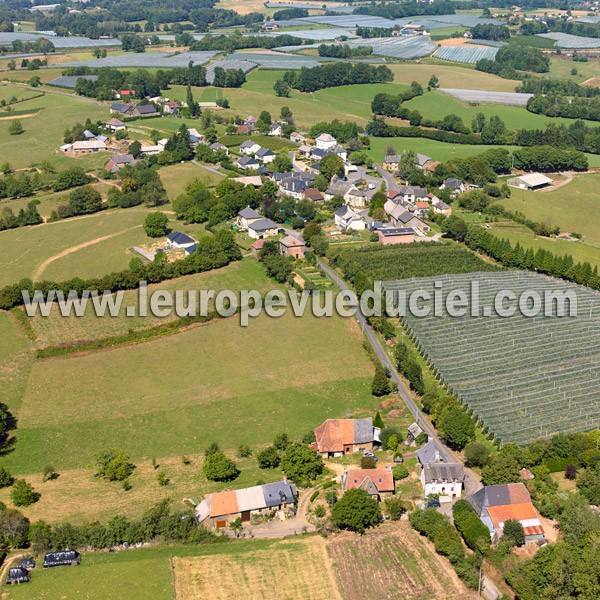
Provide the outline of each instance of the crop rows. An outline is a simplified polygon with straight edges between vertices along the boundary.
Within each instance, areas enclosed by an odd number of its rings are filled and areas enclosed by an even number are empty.
[[[212,84],[214,80],[214,70],[216,67],[220,67],[226,70],[233,69],[241,69],[245,74],[257,66],[257,63],[243,60],[233,59],[226,59],[224,60],[215,62],[206,69],[206,81]]]
[[[398,37],[365,39],[346,42],[350,47],[365,46],[372,46],[374,54],[378,55],[407,60],[412,59],[419,58],[430,55],[435,49],[436,45],[432,43],[428,36],[413,36],[404,38]]]
[[[69,37],[52,36],[35,34],[18,32],[0,32],[0,45],[6,45],[10,44],[14,41],[33,42],[39,41],[42,38],[49,39],[56,49],[79,48],[121,46],[121,42],[116,39],[92,39],[84,37],[79,37],[75,36]]]
[[[208,63],[217,53],[210,51],[193,51],[189,52],[183,52],[179,54],[158,52],[150,53],[135,53],[123,55],[59,64],[59,68],[72,67],[80,67],[85,66],[93,68],[109,67],[116,68],[137,67],[141,68],[148,67],[168,68],[187,67],[191,60],[195,65],[200,65]]]
[[[482,59],[494,60],[499,48],[486,46],[486,47],[466,46],[442,46],[434,53],[434,57],[439,59],[453,62],[473,64]]]
[[[75,89],[78,79],[84,79],[90,81],[96,81],[99,77],[96,75],[85,75],[83,76],[64,76],[58,77],[48,82],[48,85],[65,88]]]
[[[440,91],[453,97],[463,102],[491,103],[496,104],[520,106],[526,106],[529,99],[534,94],[530,94],[511,92],[495,92],[479,90],[458,89],[448,88],[440,88]]]
[[[500,290],[511,290],[518,297],[525,291],[534,290],[542,296],[546,293],[567,292],[576,296],[576,316],[557,316],[555,308],[550,316],[527,317],[519,313],[509,317],[500,317],[493,311],[490,317],[478,316],[450,317],[442,306],[442,315],[419,318],[409,314],[404,317],[404,322],[435,373],[493,434],[504,442],[526,443],[561,432],[583,431],[600,426],[600,295],[588,289],[566,282],[526,272],[505,271],[493,273],[476,273],[468,275],[451,275],[387,282],[385,288],[391,290],[428,290],[433,296],[435,280],[441,283],[444,294],[452,290],[463,290],[470,299],[473,280],[479,287],[480,306],[493,306],[495,297]]]

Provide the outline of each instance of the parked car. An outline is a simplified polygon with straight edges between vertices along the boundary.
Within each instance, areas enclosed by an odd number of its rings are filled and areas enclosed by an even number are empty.
[[[439,508],[441,505],[439,500],[438,500],[432,499],[434,500],[429,500],[427,503],[427,508]]]

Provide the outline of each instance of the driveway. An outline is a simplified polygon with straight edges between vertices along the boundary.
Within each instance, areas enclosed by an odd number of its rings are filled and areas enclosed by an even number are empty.
[[[399,187],[398,183],[392,174],[388,171],[377,165],[375,165],[374,170],[381,175],[385,182],[387,191],[399,191]]]

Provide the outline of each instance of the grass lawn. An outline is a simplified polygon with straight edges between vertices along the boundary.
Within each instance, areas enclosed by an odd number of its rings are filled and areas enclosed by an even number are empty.
[[[598,192],[600,184],[600,174],[575,175],[573,181],[560,187],[554,191],[535,192],[511,188],[511,197],[501,202],[504,207],[512,211],[519,211],[534,220],[546,222],[550,221],[554,224],[560,226],[562,231],[580,233],[584,235],[584,243],[597,247],[600,252],[600,214],[598,210],[600,203]]]
[[[237,318],[224,319],[138,345],[56,359],[37,360],[33,366],[22,405],[17,414],[19,421],[15,451],[6,457],[6,465],[16,473],[39,473],[45,464],[52,463],[58,470],[84,467],[91,462],[95,453],[107,446],[117,446],[128,452],[134,461],[200,452],[214,439],[225,449],[232,449],[243,443],[254,445],[268,443],[278,431],[286,431],[291,437],[299,437],[329,417],[349,415],[374,408],[377,402],[370,394],[371,369],[362,349],[362,337],[354,320],[337,318],[318,319],[310,316],[296,318],[291,315],[276,319],[261,316],[247,328],[240,327]],[[336,339],[336,345],[322,342]]]
[[[170,200],[174,200],[176,197],[185,192],[187,186],[196,180],[200,180],[208,186],[213,187],[217,185],[226,175],[220,175],[208,169],[190,162],[186,162],[162,167],[159,171],[160,176],[167,193]]]
[[[572,255],[575,262],[583,262],[588,261],[593,266],[600,266],[600,249],[581,242],[573,242],[536,236],[531,230],[523,226],[513,223],[502,222],[502,223],[491,224],[492,230],[498,237],[508,239],[514,246],[518,241],[524,249],[533,248],[534,251],[540,248],[547,250],[559,255],[564,255],[568,254]]]
[[[598,76],[599,68],[597,60],[591,60],[588,62],[577,62],[567,58],[557,57],[550,58],[550,70],[546,77],[558,79],[569,79],[574,80],[580,83],[590,78]],[[577,70],[577,75],[570,74],[573,68]]]
[[[126,268],[133,255],[129,248],[134,245],[151,242],[143,230],[144,217],[149,211],[168,210],[168,206],[157,209],[150,209],[143,206],[126,209],[117,209],[32,227],[26,227],[0,232],[0,251],[3,257],[3,266],[0,272],[0,286],[16,282],[25,277],[42,276],[46,279],[64,280],[77,276],[84,278],[101,276],[114,271]],[[180,222],[172,224],[176,229],[193,232],[194,226],[185,229]]]
[[[469,127],[474,116],[481,111],[488,119],[495,115],[499,116],[509,129],[544,129],[547,123],[571,125],[574,119],[553,118],[535,114],[528,111],[523,107],[485,104],[483,103],[476,106],[471,106],[439,91],[430,91],[403,104],[411,110],[418,110],[425,118],[434,119],[440,119],[449,114],[454,114],[462,118],[465,124]],[[595,127],[597,123],[587,121],[588,125]]]
[[[78,98],[48,93],[42,97],[20,103],[16,107],[20,110],[39,110],[33,117],[22,118],[24,133],[14,137],[7,133],[11,120],[0,120],[0,155],[8,160],[14,168],[30,166],[50,159],[56,167],[63,168],[68,164],[74,164],[75,159],[59,155],[58,147],[63,143],[64,130],[79,122],[83,124],[88,117],[93,120],[107,118],[108,108],[101,107]],[[101,155],[108,161],[108,153],[99,153],[94,159]],[[14,88],[15,94],[22,93],[21,88]],[[80,165],[86,161],[78,161]]]

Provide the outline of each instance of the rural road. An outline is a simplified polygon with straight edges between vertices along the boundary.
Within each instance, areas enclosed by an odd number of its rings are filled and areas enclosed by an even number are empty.
[[[450,460],[459,463],[463,462],[442,442],[436,430],[421,412],[402,380],[379,339],[365,317],[359,309],[356,313],[356,317],[361,328],[377,357],[385,368],[389,370],[392,379],[397,386],[399,394],[422,430],[442,448]],[[465,469],[465,496],[469,496],[482,488],[481,483],[473,473]],[[316,262],[342,291],[352,291],[342,279],[326,264],[319,258]]]
[[[399,186],[396,180],[392,174],[378,165],[374,165],[374,168],[377,173],[380,174],[385,181],[387,191],[399,191]]]
[[[16,83],[12,82],[3,82],[2,85],[6,85],[20,88],[32,90],[38,92],[48,93],[77,98],[81,100],[95,105],[104,107],[108,109],[108,105],[102,102],[80,95],[62,91],[51,89],[47,87],[34,87],[29,85]]]

